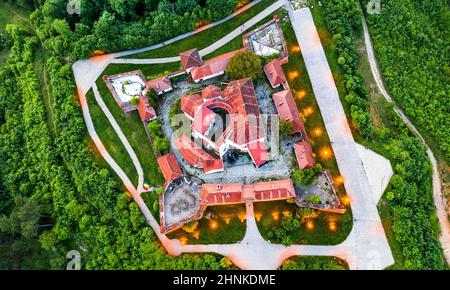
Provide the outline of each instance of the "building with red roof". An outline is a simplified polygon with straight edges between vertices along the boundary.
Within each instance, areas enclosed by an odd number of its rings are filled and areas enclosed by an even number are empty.
[[[273,89],[274,88],[278,87],[283,84],[286,90],[287,81],[279,59],[275,59],[264,65],[264,71]]]
[[[292,180],[288,179],[289,180],[283,180],[257,183],[248,185],[238,184],[203,184],[201,188],[201,197],[204,203],[209,206],[217,205],[242,203],[248,200],[252,200],[256,202],[263,201],[283,200],[295,197],[295,188]]]
[[[203,144],[215,151],[217,155],[222,157],[230,148],[236,149],[249,154],[252,159],[255,166],[259,167],[269,161],[268,147],[265,141],[265,131],[259,116],[259,107],[252,81],[250,78],[239,80],[231,81],[222,93],[218,87],[210,86],[205,89],[201,94],[183,96],[181,100],[181,107],[187,116],[193,120],[192,129],[192,135],[197,139],[202,139]],[[228,124],[222,124],[225,129],[217,133],[215,129],[221,129],[216,127],[222,120],[220,116],[213,111],[219,109],[225,110],[229,119]],[[212,140],[212,132],[216,133],[220,136]]]
[[[196,146],[188,136],[184,134],[175,139],[175,146],[178,150],[186,162],[194,167],[203,169],[205,173],[211,173],[223,171],[223,163],[220,158],[216,158],[206,152],[198,146]]]
[[[148,122],[157,118],[156,112],[155,111],[153,107],[149,104],[148,97],[146,96],[141,96],[140,95],[139,100],[137,107],[138,112],[142,122]]]
[[[210,59],[205,61],[202,66],[193,67],[190,71],[192,80],[195,82],[199,82],[224,74],[229,62],[238,52],[244,51],[247,49],[245,48],[233,51],[232,51]]]
[[[183,173],[173,153],[171,152],[158,158],[157,161],[161,171],[165,179],[165,183],[164,188],[166,189],[169,184],[173,181],[183,176]]]
[[[202,90],[202,98],[205,99],[210,99],[218,97],[220,97],[222,93],[220,88],[216,86],[212,85],[208,85],[205,89]]]
[[[312,152],[312,148],[309,142],[305,141],[302,141],[295,144],[294,145],[294,149],[299,166],[301,169],[310,168],[314,167],[315,163],[315,159],[313,157]]]
[[[221,117],[215,113],[207,107],[205,106],[201,106],[197,111],[194,118],[193,125],[193,129],[195,132],[199,132],[201,135],[205,136],[209,136],[209,134],[212,128],[218,120]]]
[[[180,53],[180,56],[183,69],[187,72],[189,72],[192,68],[201,66],[203,65],[203,61],[197,49],[195,48],[190,50]]]
[[[288,121],[292,123],[294,129],[293,133],[302,132],[304,129],[304,125],[300,115],[296,104],[292,94],[290,90],[284,90],[279,92],[272,95],[273,100],[281,120]]]
[[[153,89],[158,95],[160,95],[167,92],[172,91],[173,88],[170,79],[166,76],[163,76],[156,78],[147,82],[146,85],[146,89],[149,90]]]
[[[181,109],[189,119],[193,120],[195,116],[195,114],[198,108],[203,104],[203,100],[200,94],[193,94],[191,95],[185,95],[181,97]]]

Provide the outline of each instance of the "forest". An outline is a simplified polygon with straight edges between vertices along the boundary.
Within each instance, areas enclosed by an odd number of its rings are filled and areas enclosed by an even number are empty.
[[[392,220],[392,228],[395,240],[400,245],[403,267],[407,269],[445,269],[446,265],[444,260],[441,246],[437,238],[436,219],[432,197],[431,166],[424,149],[419,140],[412,134],[404,123],[395,113],[391,105],[386,107],[389,112],[388,121],[375,127],[368,114],[369,97],[358,68],[358,56],[356,51],[355,34],[362,30],[361,16],[362,12],[357,0],[331,0],[324,2],[326,23],[336,43],[336,51],[340,68],[344,74],[347,92],[345,99],[351,106],[351,117],[356,124],[362,136],[368,139],[368,142],[390,160],[395,173],[385,194],[385,198]],[[439,111],[448,110],[448,106],[440,105]],[[403,69],[397,68],[395,73],[400,73]],[[415,57],[408,54],[407,58]],[[426,5],[425,1],[421,4]]]
[[[197,1],[179,1],[175,3],[164,1],[131,1],[138,5],[148,5],[146,9],[137,9],[150,17],[142,17],[128,10],[123,14],[112,7],[124,7],[124,1],[111,1],[96,7],[97,1],[84,1],[92,10],[84,12],[92,14],[78,19],[59,12],[65,11],[65,1],[17,1],[18,5],[37,8],[30,16],[36,33],[31,33],[18,25],[9,25],[2,33],[2,44],[11,49],[7,64],[0,69],[0,160],[3,165],[0,169],[0,254],[0,269],[63,269],[66,262],[66,253],[73,249],[83,249],[82,268],[91,269],[221,269],[230,267],[229,262],[217,255],[185,255],[175,258],[166,254],[135,204],[107,169],[100,169],[83,140],[86,130],[77,99],[74,95],[75,89],[71,68],[71,59],[89,55],[94,46],[114,51],[126,45],[138,47],[173,35],[153,36],[150,31],[163,31],[178,34],[194,28],[196,18],[188,17],[182,11],[198,11],[199,16],[212,21],[231,13],[234,7],[235,1],[207,0],[202,9],[180,8],[189,2],[198,6]],[[131,41],[125,44],[118,41],[120,37],[110,37],[112,28],[119,26],[141,27],[145,21],[135,19],[155,19],[159,11],[164,15],[160,17],[188,18],[190,25],[179,29],[157,29],[158,21],[147,23],[147,30],[141,30],[139,36],[147,40],[133,38],[128,30],[121,37]],[[48,55],[45,64],[49,79],[49,93],[52,98],[53,125],[48,123],[43,98],[34,63],[35,53],[42,45]],[[84,46],[80,54],[80,42],[87,43],[90,38],[100,42]],[[98,21],[92,22],[96,13],[100,15]],[[54,137],[49,126],[55,127]],[[102,40],[101,33],[108,34]],[[102,19],[112,21],[105,24]],[[178,22],[172,19],[171,24]]]
[[[390,0],[382,2],[380,14],[367,15],[367,21],[380,67],[390,93],[413,122],[436,142],[448,163],[450,159],[450,93],[450,47],[448,43],[450,36],[450,11],[448,7],[448,1],[442,0]]]

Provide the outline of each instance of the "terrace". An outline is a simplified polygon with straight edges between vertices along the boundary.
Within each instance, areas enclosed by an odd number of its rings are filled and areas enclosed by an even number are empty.
[[[104,81],[120,108],[125,112],[136,110],[136,105],[131,104],[131,99],[138,98],[144,94],[146,84],[146,80],[144,76],[140,70],[136,70],[125,73],[108,76],[106,74],[103,78]]]

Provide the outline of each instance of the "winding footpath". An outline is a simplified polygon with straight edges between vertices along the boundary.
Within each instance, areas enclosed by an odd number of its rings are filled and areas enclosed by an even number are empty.
[[[340,170],[343,175],[346,189],[349,194],[354,219],[352,231],[344,242],[338,245],[293,245],[288,247],[278,244],[273,244],[263,239],[258,230],[253,211],[252,201],[246,201],[247,215],[245,236],[241,242],[234,244],[183,245],[177,240],[171,240],[161,233],[158,222],[153,216],[141,197],[143,178],[143,171],[135,153],[112,115],[101,98],[95,83],[105,68],[111,63],[140,63],[141,60],[116,58],[136,53],[137,50],[92,58],[93,59],[79,61],[73,65],[73,69],[83,113],[89,133],[103,157],[121,179],[166,250],[172,255],[179,255],[183,253],[217,253],[227,257],[241,269],[277,269],[285,259],[295,255],[312,256],[334,256],[342,258],[348,262],[350,269],[383,269],[394,263],[393,259],[376,206],[379,201],[371,194],[366,173],[354,141],[327,61],[311,13],[309,9],[292,10],[286,0],[279,0],[217,42],[202,50],[203,55],[221,47],[280,7],[286,5],[304,58],[314,91],[328,131]],[[89,110],[86,93],[92,88],[97,102],[107,117],[133,161],[139,176],[139,181],[136,188],[120,167],[109,154],[96,133]],[[162,63],[175,61],[178,57],[168,58],[148,59],[143,63]],[[440,199],[440,189],[439,174],[433,181],[436,199],[436,187]],[[449,246],[448,240],[440,240],[444,245]],[[380,80],[380,90],[385,90]],[[410,125],[409,119],[401,117]],[[138,51],[149,51],[149,47]],[[433,156],[433,167],[437,166]],[[372,53],[372,60],[374,60],[372,49],[367,50]],[[386,91],[386,98],[392,101]],[[160,44],[156,48],[164,46]],[[397,109],[399,114],[404,115]]]
[[[439,238],[444,251],[444,255],[449,265],[450,263],[450,225],[447,214],[447,202],[441,191],[441,180],[437,161],[433,153],[423,137],[409,119],[395,103],[385,88],[375,55],[370,36],[366,21],[363,15],[362,21],[364,34],[365,46],[372,74],[379,90],[383,97],[390,103],[394,104],[394,109],[397,114],[420,140],[424,146],[427,154],[431,162],[433,170],[432,182],[433,186],[433,198],[437,213],[441,229],[440,237]]]

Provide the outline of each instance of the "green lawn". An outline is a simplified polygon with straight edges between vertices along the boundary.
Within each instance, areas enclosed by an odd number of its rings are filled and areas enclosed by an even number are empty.
[[[149,141],[143,124],[137,111],[128,113],[124,113],[117,104],[101,78],[99,78],[96,83],[100,93],[105,103],[119,125],[136,154],[144,171],[144,177],[146,181],[156,185],[162,185],[164,181]],[[122,155],[117,157],[124,161],[130,159],[127,152],[123,150],[120,150],[111,156]],[[114,135],[109,135],[106,137],[110,138],[108,143],[112,145],[122,143],[115,133]],[[128,167],[128,162],[126,163]]]
[[[176,56],[181,52],[194,48],[202,49],[228,34],[234,29],[252,18],[267,7],[273,4],[274,0],[262,0],[262,1],[246,11],[245,11],[220,25],[206,30],[191,36],[187,38],[168,45],[162,48],[157,49],[133,55],[127,56],[125,58],[154,58]]]
[[[91,89],[86,96],[88,102],[90,114],[91,114],[95,130],[109,153],[116,162],[122,169],[133,183],[133,184],[137,184],[138,180],[138,176],[132,161],[116,133],[96,101]],[[88,143],[86,142],[91,150],[95,148],[94,153],[98,153],[96,147],[91,144],[92,140],[90,138]],[[100,159],[103,161],[100,165],[107,165],[104,159]],[[97,156],[99,155],[95,154],[93,155]]]
[[[169,238],[174,239],[174,238],[183,240],[186,239],[187,244],[228,244],[235,243],[243,239],[245,235],[246,225],[245,219],[241,220],[245,215],[246,210],[245,208],[245,204],[237,204],[239,205],[219,206],[215,206],[209,207],[205,210],[203,218],[198,221],[198,226],[199,234],[198,239],[193,236],[182,229],[179,229],[167,235]],[[217,229],[211,229],[211,224],[217,223]]]
[[[337,57],[336,46],[331,34],[328,29],[325,22],[324,9],[318,5],[319,0],[312,0],[311,3],[315,8],[310,9],[313,16],[314,22],[324,49],[326,57],[332,73],[339,95],[340,99],[348,120],[351,129],[354,137],[358,136],[359,134],[351,122],[350,110],[350,106],[344,99],[347,94],[343,74],[337,62]]]
[[[33,33],[33,29],[29,21],[30,12],[11,3],[0,1],[0,29],[5,29],[7,24],[20,24],[24,26],[28,30]],[[0,50],[0,67],[4,65],[9,57],[10,51],[8,50]]]
[[[293,244],[318,245],[335,245],[344,241],[352,229],[352,219],[351,212],[347,211],[344,215],[319,212],[319,216],[311,220],[314,226],[313,229],[307,229],[306,224],[302,224],[299,230],[290,233]],[[257,224],[260,232],[264,239],[269,240],[272,242],[280,243],[280,241],[269,238],[268,234],[272,229],[280,226],[283,213],[294,214],[298,207],[296,204],[283,201],[275,201],[271,202],[259,202],[254,204],[255,217],[261,216],[259,220],[257,218]],[[330,220],[334,222],[336,226],[335,232],[328,229]],[[278,213],[279,218],[275,221],[273,214]]]

